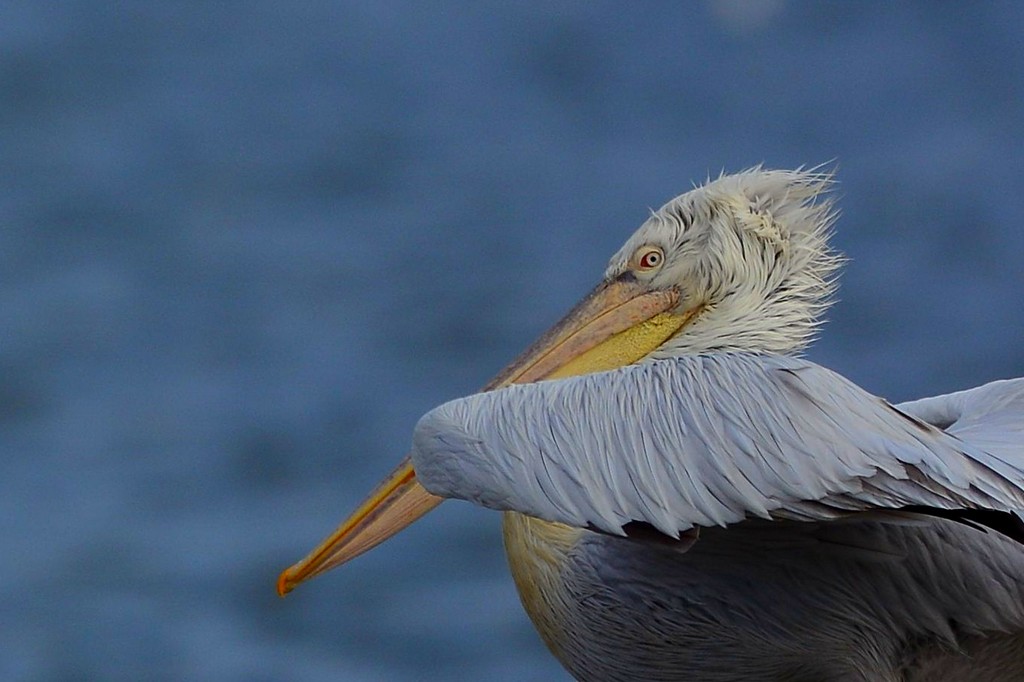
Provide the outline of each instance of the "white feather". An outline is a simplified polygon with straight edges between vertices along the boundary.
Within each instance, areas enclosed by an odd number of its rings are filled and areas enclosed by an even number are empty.
[[[581,377],[506,388],[449,402],[423,416],[414,434],[413,461],[422,484],[432,493],[549,520],[619,534],[625,521],[647,522],[674,536],[694,526],[732,525],[753,516],[826,521],[853,512],[919,506],[1007,511],[1024,509],[1024,443],[1018,439],[1024,419],[1024,380],[993,384],[970,391],[911,403],[908,410],[950,425],[951,434],[904,413],[832,372],[807,361],[788,357],[725,353],[664,360]]]

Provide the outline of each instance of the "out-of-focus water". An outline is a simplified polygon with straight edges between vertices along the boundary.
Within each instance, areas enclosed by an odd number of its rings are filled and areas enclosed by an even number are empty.
[[[497,515],[452,502],[387,545],[279,600],[273,591],[276,572],[308,551],[404,453],[416,418],[430,407],[478,387],[597,280],[606,259],[652,208],[720,169],[837,162],[842,205],[837,244],[850,257],[838,306],[811,356],[881,394],[899,400],[1024,373],[1024,159],[1020,141],[1024,118],[1024,9],[1017,3],[526,3],[41,3],[7,2],[0,21],[0,377],[0,680],[567,680],[543,648],[519,606],[504,564]]]

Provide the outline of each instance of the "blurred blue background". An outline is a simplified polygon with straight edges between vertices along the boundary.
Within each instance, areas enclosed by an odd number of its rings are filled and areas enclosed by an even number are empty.
[[[281,600],[273,592],[277,572],[307,552],[406,451],[412,427],[424,410],[481,385],[596,282],[606,259],[653,208],[718,171],[836,162],[842,211],[836,243],[849,257],[837,308],[810,356],[894,401],[1024,374],[1024,159],[1020,141],[1024,112],[1024,6],[1017,3],[823,3],[772,1],[683,3],[284,3],[18,2],[6,3],[0,23],[0,460],[0,678],[7,680],[568,680],[544,649],[520,608],[504,563],[497,515],[452,502],[383,547]]]

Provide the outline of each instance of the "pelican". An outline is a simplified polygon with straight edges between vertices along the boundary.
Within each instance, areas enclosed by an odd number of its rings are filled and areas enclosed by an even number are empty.
[[[957,393],[893,405],[801,356],[830,302],[841,258],[827,246],[835,217],[828,173],[755,169],[709,181],[656,210],[614,255],[598,287],[479,393],[439,406],[415,427],[411,452],[338,529],[278,580],[279,594],[364,552],[451,497],[504,512],[503,533],[512,575],[525,609],[551,652],[577,680],[632,680],[901,682],[1024,681],[1024,484],[1024,379],[1001,381]]]

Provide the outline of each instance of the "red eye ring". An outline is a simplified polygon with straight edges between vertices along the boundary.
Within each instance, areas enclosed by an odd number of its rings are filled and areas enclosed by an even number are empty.
[[[653,247],[649,247],[638,253],[637,264],[639,270],[648,271],[659,268],[663,263],[664,255],[660,248]]]

